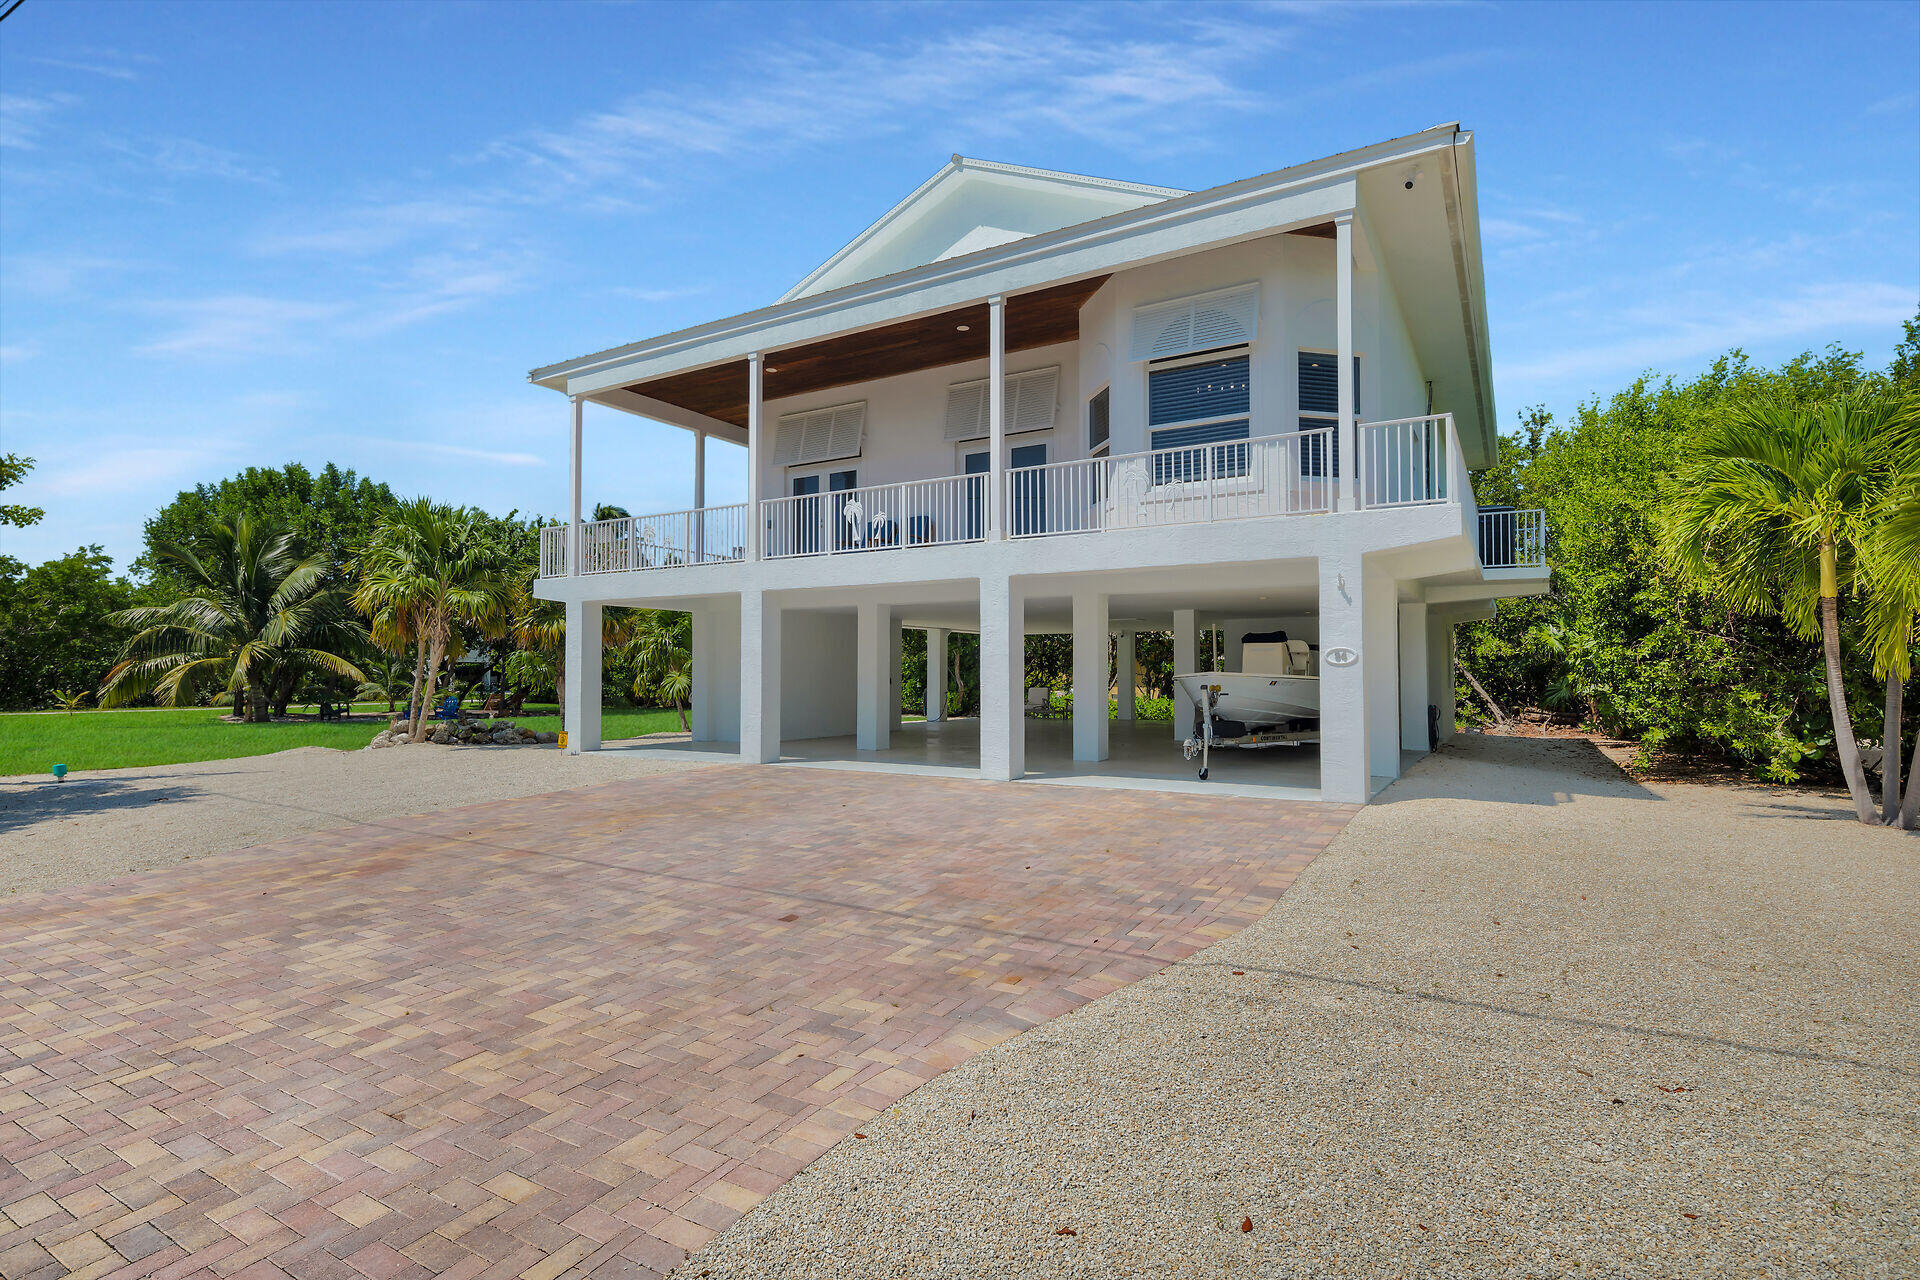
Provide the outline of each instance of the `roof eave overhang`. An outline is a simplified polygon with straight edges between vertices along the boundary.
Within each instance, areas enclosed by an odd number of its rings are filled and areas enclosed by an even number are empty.
[[[1017,292],[1313,224],[1356,206],[1355,178],[1364,169],[1455,146],[1457,126],[1450,123],[1417,134],[1213,188],[824,293],[790,299],[762,309],[531,371],[530,381],[574,395],[591,395],[646,379],[938,311],[995,294]]]

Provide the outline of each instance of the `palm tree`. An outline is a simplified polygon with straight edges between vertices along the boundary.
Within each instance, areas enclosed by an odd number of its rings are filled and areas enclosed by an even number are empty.
[[[425,666],[416,668],[410,733],[416,742],[425,737],[427,721],[422,693],[437,686],[440,666],[451,644],[458,644],[456,629],[461,623],[479,628],[483,634],[499,634],[508,625],[509,579],[498,556],[478,538],[470,512],[432,503],[423,498],[406,503],[375,534],[361,561],[361,584],[354,601],[392,641],[409,632],[426,651]]]
[[[357,692],[360,697],[374,700],[385,699],[390,716],[396,711],[399,699],[407,695],[412,679],[402,657],[392,652],[382,655],[379,665],[368,669],[368,679],[361,684]],[[377,642],[380,631],[380,621],[376,618],[374,629]],[[407,642],[402,638],[398,649],[403,652]]]
[[[566,667],[565,650],[565,607],[562,602],[540,599],[533,594],[535,570],[528,566],[516,578],[512,594],[511,634],[518,648],[547,654],[553,661],[555,693],[564,723]],[[627,644],[633,633],[632,610],[616,607],[602,607],[602,645],[609,648]]]
[[[84,691],[78,692],[55,688],[49,695],[55,704],[71,715],[86,704],[91,695]]]
[[[691,696],[691,616],[687,613],[657,610],[643,610],[631,641],[633,656],[637,659],[638,672],[634,685],[636,696],[649,684],[663,697],[672,701],[680,718],[683,732],[690,729],[686,706]]]
[[[217,690],[246,693],[247,718],[260,723],[271,719],[269,690],[290,673],[312,669],[360,681],[364,673],[336,650],[348,649],[365,635],[352,620],[343,593],[322,585],[328,563],[321,554],[295,559],[292,534],[281,525],[241,515],[231,525],[219,524],[193,547],[164,541],[154,547],[155,558],[173,568],[188,585],[187,595],[168,604],[135,608],[109,615],[111,622],[136,629],[99,691],[101,707],[121,705],[149,692],[176,706]]]
[[[1911,830],[1920,822],[1920,733],[1916,737],[1902,795],[1901,767],[1903,686],[1912,678],[1911,661],[1915,640],[1920,637],[1920,449],[1915,449],[1897,490],[1887,503],[1863,547],[1864,575],[1869,587],[1868,634],[1874,649],[1874,670],[1886,680],[1887,695],[1883,725],[1882,798],[1881,821]]]
[[[1749,401],[1702,427],[1682,468],[1661,529],[1665,550],[1677,567],[1746,613],[1776,612],[1800,635],[1823,644],[1829,700],[1840,764],[1861,822],[1875,821],[1844,689],[1839,636],[1839,602],[1842,589],[1855,584],[1861,549],[1902,465],[1916,445],[1913,405],[1904,396],[1855,391],[1810,408]]]

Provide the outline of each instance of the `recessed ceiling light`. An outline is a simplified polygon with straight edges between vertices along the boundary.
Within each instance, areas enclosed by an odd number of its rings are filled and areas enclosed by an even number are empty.
[[[966,332],[970,331],[970,326],[966,324],[960,324],[956,326],[956,330],[960,332]]]

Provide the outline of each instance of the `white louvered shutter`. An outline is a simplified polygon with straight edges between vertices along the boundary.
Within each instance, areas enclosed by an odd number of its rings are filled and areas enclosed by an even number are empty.
[[[981,379],[951,385],[948,391],[944,435],[945,441],[954,442],[983,438],[990,431],[987,418],[988,380]]]
[[[779,466],[790,466],[800,462],[802,454],[802,440],[804,429],[804,415],[788,415],[778,420],[774,452],[774,463]]]
[[[1030,371],[1009,379],[1006,389],[1005,421],[1008,433],[1013,434],[1050,429],[1054,424],[1058,382],[1058,365],[1044,369]]]
[[[838,407],[832,412],[826,458],[838,459],[858,456],[862,452],[865,407],[864,403]]]
[[[858,456],[863,444],[865,402],[784,415],[778,421],[775,445],[775,462],[780,466],[802,465],[843,458]]]
[[[1129,357],[1134,361],[1146,361],[1253,342],[1257,336],[1260,286],[1254,283],[1135,308]]]

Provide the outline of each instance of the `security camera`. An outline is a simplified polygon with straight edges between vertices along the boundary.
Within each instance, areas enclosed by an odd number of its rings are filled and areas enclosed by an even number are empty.
[[[1412,190],[1415,185],[1415,181],[1413,177],[1409,177],[1405,180],[1404,185],[1405,189]]]
[[[1404,179],[1404,186],[1406,190],[1413,190],[1417,182],[1423,175],[1422,168],[1416,167],[1405,172]]]

